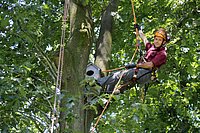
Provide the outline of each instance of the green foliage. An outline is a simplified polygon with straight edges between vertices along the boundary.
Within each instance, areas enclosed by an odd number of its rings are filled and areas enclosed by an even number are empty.
[[[82,4],[83,6],[87,6],[89,4],[89,0],[82,0]]]
[[[141,100],[141,87],[135,87],[123,94],[115,96],[102,118],[96,129],[99,133],[126,132],[199,132],[200,122],[200,100],[200,79],[200,39],[199,35],[200,21],[199,15],[200,3],[196,0],[179,0],[175,1],[169,0],[138,0],[134,2],[136,15],[138,24],[141,25],[149,40],[152,41],[152,34],[155,29],[160,26],[164,27],[168,30],[171,37],[171,42],[167,45],[168,53],[168,59],[167,64],[158,71],[158,78],[161,83],[155,83],[150,86],[144,101]],[[43,132],[48,130],[51,120],[50,120],[53,102],[54,90],[55,89],[54,82],[56,74],[56,69],[51,60],[52,60],[60,43],[61,29],[61,24],[63,9],[63,1],[50,0],[45,2],[36,0],[34,1],[0,1],[0,10],[1,14],[0,19],[0,102],[0,132]],[[135,49],[135,35],[133,25],[133,18],[131,6],[131,2],[126,0],[120,0],[117,12],[113,13],[114,19],[114,26],[112,36],[113,40],[112,51],[112,60],[110,68],[119,67],[129,62]],[[84,109],[94,109],[96,113],[100,113],[96,105],[100,104],[104,107],[106,101],[110,95],[98,95],[101,89],[97,86],[93,86],[94,81],[86,79],[81,85],[90,84],[85,88],[89,90],[84,94],[90,97]],[[85,6],[90,3],[92,8],[94,35],[94,44],[96,43],[99,32],[101,20],[101,15],[109,2],[108,0],[101,1],[95,0],[91,1],[87,0],[81,1]],[[66,100],[66,106],[60,110],[67,114],[66,122],[73,121],[74,115],[71,110],[76,100],[73,96],[69,96]],[[139,57],[139,53],[133,61],[136,62]],[[67,22],[68,31],[69,26]]]
[[[171,37],[171,42],[167,45],[168,51],[168,59],[167,64],[158,71],[158,78],[161,83],[152,84],[147,93],[144,103],[140,101],[140,87],[137,92],[133,89],[125,93],[120,95],[118,100],[111,104],[109,108],[99,124],[97,130],[100,132],[199,132],[199,100],[199,88],[200,80],[199,65],[200,61],[199,54],[199,48],[200,39],[198,34],[199,22],[198,12],[199,6],[199,2],[195,1],[165,1],[138,1],[134,2],[137,21],[143,28],[144,33],[147,35],[148,39],[152,41],[153,35],[153,31],[158,27],[163,27],[167,29]],[[131,5],[129,1],[121,1],[119,8],[118,15],[115,19],[115,28],[113,34],[113,53],[111,66],[112,68],[120,66],[129,62],[135,48],[135,38],[133,24],[133,19]],[[134,59],[135,63],[139,57],[139,55]]]
[[[55,8],[51,2],[43,5],[43,7],[41,2],[37,1],[29,3],[28,1],[20,2],[13,2],[1,1],[1,29],[0,34],[1,38],[0,45],[0,112],[0,132],[43,132],[49,128],[51,111],[52,109],[54,86],[54,80],[48,75],[52,74],[55,77],[55,68],[49,68],[54,65],[48,65],[51,63],[46,55],[53,55],[57,47],[60,36],[60,22],[59,24],[60,18],[59,6]],[[49,48],[52,47],[52,50]]]

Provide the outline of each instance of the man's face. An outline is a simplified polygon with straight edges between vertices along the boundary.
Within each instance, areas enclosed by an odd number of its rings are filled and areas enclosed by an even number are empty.
[[[154,46],[157,48],[161,46],[164,42],[163,43],[164,39],[161,37],[155,36],[154,39]]]

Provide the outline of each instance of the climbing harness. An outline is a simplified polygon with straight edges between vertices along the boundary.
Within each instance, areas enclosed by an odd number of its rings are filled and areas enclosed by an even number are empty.
[[[62,25],[62,29],[61,42],[60,46],[59,59],[57,73],[57,77],[55,91],[54,105],[53,106],[51,122],[51,133],[55,132],[54,131],[54,125],[57,125],[58,122],[59,110],[60,101],[59,98],[57,98],[60,94],[61,87],[62,81],[62,75],[64,59],[64,48],[65,44],[64,46],[65,39],[66,23],[68,14],[69,4],[68,5],[69,1],[70,0],[65,0],[64,8],[64,12]]]

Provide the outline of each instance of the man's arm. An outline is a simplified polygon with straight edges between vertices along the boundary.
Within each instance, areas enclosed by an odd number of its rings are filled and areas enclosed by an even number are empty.
[[[143,40],[145,47],[146,45],[149,41],[147,39],[145,35],[142,31],[143,30],[139,30],[140,39],[141,38]]]

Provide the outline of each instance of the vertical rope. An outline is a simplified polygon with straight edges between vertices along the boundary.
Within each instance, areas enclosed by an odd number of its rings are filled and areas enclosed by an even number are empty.
[[[134,56],[135,58],[135,54],[139,49],[140,53],[140,59],[142,56],[142,52],[141,48],[142,50],[140,43],[139,32],[137,27],[136,29],[136,49],[132,59],[130,63],[132,63]],[[133,0],[131,0],[132,5],[132,9],[134,17],[134,24],[137,24],[135,12],[134,8],[134,4]],[[144,91],[142,88],[141,93],[141,99],[144,104]],[[135,72],[135,77],[137,75]]]
[[[54,125],[55,123],[57,127],[58,122],[59,110],[60,100],[61,99],[57,98],[60,94],[61,87],[62,83],[62,75],[64,59],[64,48],[65,44],[64,46],[65,39],[66,23],[68,14],[68,10],[69,6],[68,7],[69,0],[65,0],[64,8],[64,12],[62,25],[61,42],[60,47],[59,60],[58,65],[57,76],[55,92],[54,104],[52,113],[51,126],[51,133],[53,133],[54,129]]]
[[[134,53],[130,62],[130,65],[132,63],[135,56],[140,46],[140,50],[141,48],[139,35],[139,32],[137,28],[136,29],[136,48]],[[132,10],[132,11],[134,18],[134,24],[137,24],[135,12],[134,8],[134,4],[133,0],[131,0]]]

